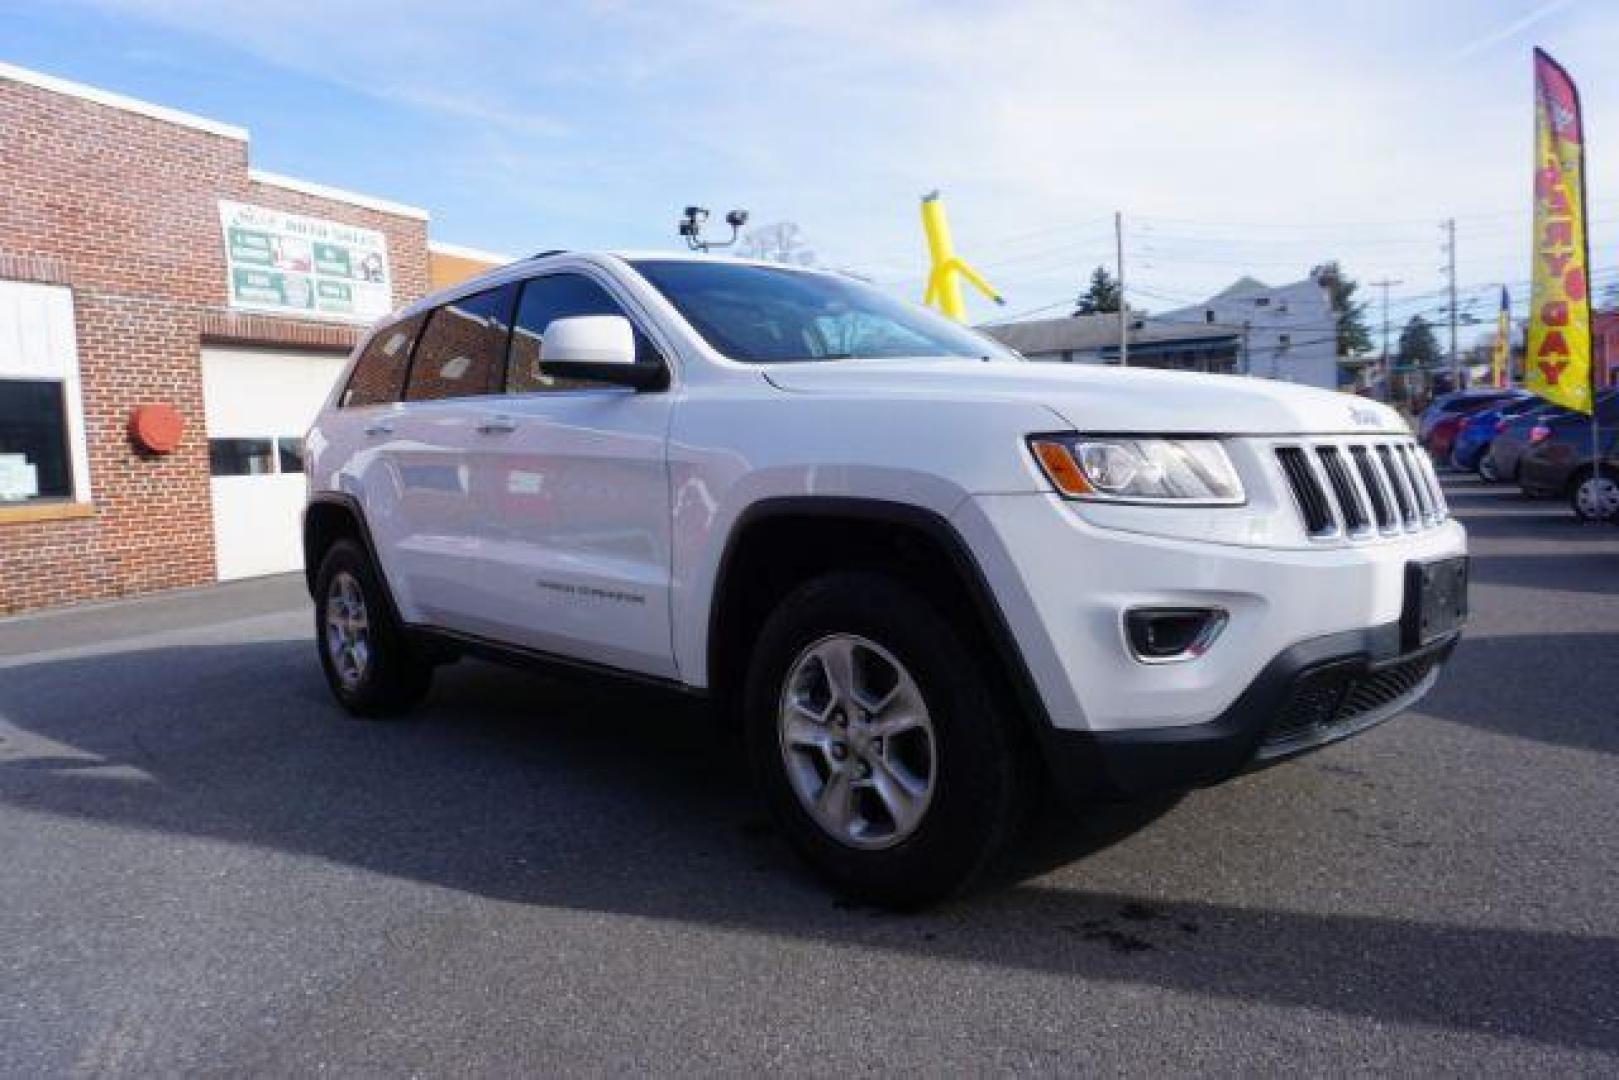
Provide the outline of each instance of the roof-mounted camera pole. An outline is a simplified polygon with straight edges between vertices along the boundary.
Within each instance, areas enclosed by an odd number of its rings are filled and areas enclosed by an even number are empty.
[[[696,206],[687,206],[677,225],[678,234],[684,239],[689,249],[695,251],[707,252],[715,248],[730,247],[736,243],[741,229],[748,221],[748,211],[741,209],[733,209],[726,214],[725,221],[731,228],[731,236],[725,241],[706,240],[702,236],[702,230],[709,216],[708,209]]]

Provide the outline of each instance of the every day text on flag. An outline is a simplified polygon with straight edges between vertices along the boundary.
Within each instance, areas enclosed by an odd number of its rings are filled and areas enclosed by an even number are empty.
[[[1584,136],[1577,90],[1569,76],[1548,54],[1535,50],[1535,149],[1532,294],[1525,369],[1525,387],[1535,394],[1575,411],[1590,413],[1592,406],[1590,367],[1591,346],[1588,259],[1584,189]]]

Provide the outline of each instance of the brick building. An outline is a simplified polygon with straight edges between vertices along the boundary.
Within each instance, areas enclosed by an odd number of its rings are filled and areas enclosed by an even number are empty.
[[[253,170],[245,130],[0,64],[0,609],[0,613],[296,568],[303,434],[358,335],[374,317],[495,260],[460,248],[435,268],[424,210]],[[184,422],[177,443],[165,448],[174,413]]]

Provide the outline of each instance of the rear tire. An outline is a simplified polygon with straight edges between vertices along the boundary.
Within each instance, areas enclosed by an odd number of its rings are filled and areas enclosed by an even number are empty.
[[[1619,469],[1604,466],[1599,477],[1591,467],[1581,469],[1570,483],[1570,503],[1575,515],[1583,521],[1608,522],[1619,520]]]
[[[327,550],[316,578],[316,639],[323,670],[333,696],[351,715],[374,718],[398,715],[418,705],[430,690],[433,665],[414,648],[396,617],[380,576],[364,548],[352,540],[340,540]]]
[[[1484,482],[1493,484],[1501,481],[1493,456],[1492,452],[1487,451],[1480,460],[1478,468],[1478,474]]]
[[[1027,789],[1012,726],[995,700],[973,656],[945,618],[909,587],[877,573],[838,572],[814,579],[787,595],[765,622],[751,656],[743,700],[744,733],[755,780],[791,845],[833,886],[856,899],[892,908],[912,909],[962,891],[993,861],[1016,831]]]

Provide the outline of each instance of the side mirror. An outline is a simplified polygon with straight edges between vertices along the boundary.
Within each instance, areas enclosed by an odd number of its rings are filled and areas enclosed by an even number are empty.
[[[667,385],[667,371],[661,363],[637,363],[634,329],[628,319],[615,315],[566,317],[554,320],[545,328],[540,345],[540,368],[544,373],[566,378],[585,379],[642,390],[664,389]]]

